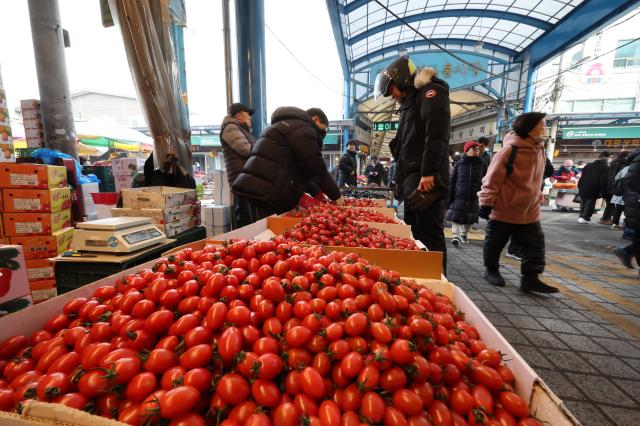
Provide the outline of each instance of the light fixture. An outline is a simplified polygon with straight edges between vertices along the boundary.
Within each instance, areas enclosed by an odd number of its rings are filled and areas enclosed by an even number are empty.
[[[476,52],[480,52],[482,50],[483,46],[483,45],[482,41],[478,41],[473,47],[473,50]]]

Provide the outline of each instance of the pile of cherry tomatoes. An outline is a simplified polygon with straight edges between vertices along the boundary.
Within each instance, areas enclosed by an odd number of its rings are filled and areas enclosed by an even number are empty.
[[[304,218],[318,214],[328,214],[337,218],[343,217],[363,222],[370,222],[396,224],[398,221],[379,212],[371,210],[349,209],[341,208],[335,205],[329,204],[320,204],[306,209],[288,213],[285,215],[289,217]]]
[[[345,197],[345,199],[344,197],[346,207],[347,206],[358,207],[379,207],[381,206],[372,199],[369,199]]]
[[[96,288],[91,297],[71,299],[32,336],[15,336],[0,343],[0,410],[13,411],[29,399],[62,404],[134,425],[166,424],[171,425],[275,426],[438,425],[542,426],[529,415],[527,403],[513,391],[514,377],[497,350],[485,347],[476,330],[448,298],[372,264],[352,253],[325,252],[319,247],[302,248],[294,244],[238,241],[222,247],[208,246],[200,250],[186,249],[158,261],[154,267],[116,280],[110,285]]]

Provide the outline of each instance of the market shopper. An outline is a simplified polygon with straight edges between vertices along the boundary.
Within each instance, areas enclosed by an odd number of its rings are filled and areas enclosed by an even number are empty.
[[[580,198],[580,211],[578,223],[585,224],[589,223],[594,212],[597,199],[601,198],[606,195],[609,185],[608,181],[609,177],[609,169],[607,163],[610,154],[606,150],[600,154],[598,159],[586,165],[582,171],[582,175],[578,183],[578,191]]]
[[[553,174],[552,181],[556,182],[565,183],[576,182],[579,171],[575,166],[573,161],[570,159],[566,159],[563,163]]]
[[[455,247],[459,247],[461,243],[468,243],[467,234],[472,224],[477,223],[478,219],[478,192],[481,188],[482,184],[482,179],[486,171],[486,167],[484,161],[479,156],[480,148],[477,142],[469,141],[464,146],[464,155],[455,164],[451,173],[449,189],[449,206],[446,219],[452,222],[452,243]]]
[[[383,166],[378,162],[378,158],[375,154],[371,158],[371,164],[368,165],[365,170],[365,176],[367,177],[367,181],[368,185],[375,186],[381,186],[385,171]]]
[[[227,173],[228,182],[231,187],[241,172],[250,155],[251,150],[255,143],[255,139],[251,132],[251,126],[252,116],[255,110],[241,103],[235,103],[229,106],[228,115],[224,117],[221,127],[220,137]],[[246,226],[251,223],[249,211],[249,203],[247,199],[239,195],[235,195],[235,203],[236,225],[238,227]]]
[[[624,210],[624,200],[623,196],[624,192],[624,183],[623,179],[626,175],[629,169],[629,166],[626,166],[616,174],[612,188],[612,194],[611,203],[614,207],[612,217],[612,223],[611,228],[616,230],[620,228],[620,222],[621,216]]]
[[[522,249],[521,279],[521,289],[527,292],[554,293],[559,290],[540,281],[539,276],[544,270],[545,262],[545,247],[544,236],[541,224],[541,204],[543,196],[541,191],[546,161],[543,144],[547,132],[544,120],[545,114],[538,112],[529,112],[521,115],[515,119],[511,132],[505,135],[503,148],[495,154],[479,193],[479,216],[488,220],[483,254],[485,268],[485,279],[490,283],[497,286],[505,286],[505,281],[499,271],[500,254],[510,237]]]
[[[356,160],[356,145],[355,141],[349,141],[345,153],[341,157],[339,161],[337,182],[339,187],[343,187],[346,185],[354,187],[357,186],[356,169],[357,171]]]
[[[306,111],[295,107],[280,107],[272,114],[270,126],[266,128],[252,150],[251,155],[232,187],[233,193],[249,199],[251,221],[253,222],[273,214],[281,214],[294,208],[305,191],[310,187],[316,187],[331,199],[339,204],[344,203],[338,187],[328,171],[321,153],[322,144],[329,123],[325,114],[320,108],[312,108]]]
[[[622,185],[625,219],[625,226],[634,230],[633,243],[625,247],[620,247],[615,250],[615,254],[620,260],[622,264],[628,268],[633,268],[632,259],[634,256],[637,264],[640,265],[640,149],[638,149],[628,156],[629,167],[626,171],[626,175],[622,179]]]
[[[393,157],[397,159],[396,180],[397,194],[399,201],[407,200],[415,190],[423,193],[430,192],[437,196],[431,204],[416,209],[404,202],[404,220],[411,226],[414,237],[424,243],[429,250],[443,252],[443,269],[446,273],[446,249],[444,233],[444,214],[449,176],[448,146],[450,135],[450,119],[449,86],[445,81],[437,77],[437,70],[427,67],[418,70],[408,57],[404,56],[393,61],[378,75],[375,86],[376,96],[392,97],[401,104],[400,111],[399,128],[395,142],[391,148]]]
[[[606,225],[612,225],[613,223],[612,218],[614,213],[615,205],[611,200],[613,196],[612,190],[615,178],[622,169],[627,166],[627,158],[630,152],[626,151],[620,151],[617,155],[611,162],[609,165],[608,186],[605,200],[606,202],[606,206],[601,218],[598,223]]]
[[[489,165],[491,161],[491,155],[487,150],[490,140],[486,137],[482,136],[477,139],[477,143],[479,144],[479,157],[483,162],[485,166],[485,174],[488,169]]]

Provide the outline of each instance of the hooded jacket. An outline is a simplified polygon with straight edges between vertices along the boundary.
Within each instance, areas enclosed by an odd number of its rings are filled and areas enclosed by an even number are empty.
[[[478,194],[480,206],[489,206],[494,207],[489,219],[515,224],[527,224],[541,221],[541,211],[540,206],[543,196],[540,189],[542,184],[546,161],[543,145],[530,137],[522,138],[513,131],[505,135],[502,149],[494,155],[482,184],[482,188]],[[508,176],[506,166],[514,145],[518,148],[513,164],[513,172]]]
[[[477,222],[478,204],[478,192],[481,188],[482,184],[482,179],[486,172],[486,167],[482,157],[478,156],[472,157],[464,155],[455,163],[451,174],[449,194],[449,209],[447,213],[447,220],[461,224],[472,224]]]
[[[608,196],[609,188],[609,168],[605,159],[598,159],[586,165],[582,171],[582,174],[578,183],[579,196],[584,200],[589,199],[596,199],[604,196]]]
[[[637,149],[629,155],[627,159],[629,166],[627,173],[623,178],[623,186],[624,190],[623,195],[625,219],[625,226],[636,229],[636,232],[640,232],[640,149]]]
[[[357,184],[357,180],[355,172],[356,170],[356,161],[355,157],[356,153],[347,150],[341,157],[339,161],[338,168],[338,176],[337,178],[338,186],[342,187],[343,185],[356,186]]]
[[[335,182],[329,173],[321,153],[322,141],[316,126],[306,112],[296,107],[280,107],[272,114],[271,125],[264,130],[260,138],[253,148],[250,156],[242,171],[232,186],[232,191],[239,195],[262,202],[270,206],[279,214],[290,210],[297,205],[298,201],[309,185],[311,181],[332,200],[337,200],[340,196],[340,192]]]
[[[251,149],[256,142],[248,127],[234,118],[226,115],[222,122],[220,136],[221,142],[229,184],[232,185],[235,180],[240,173],[250,155]]]
[[[409,196],[418,186],[421,176],[438,176],[446,186],[449,180],[448,146],[450,135],[450,118],[449,87],[447,83],[436,76],[437,71],[432,68],[424,68],[419,70],[414,78],[414,85],[410,90],[400,109],[400,117],[397,141],[392,148],[394,158],[398,159],[396,177],[398,197],[401,200]]]

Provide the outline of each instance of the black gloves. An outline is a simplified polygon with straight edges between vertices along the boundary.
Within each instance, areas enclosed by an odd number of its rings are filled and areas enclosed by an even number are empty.
[[[481,218],[488,220],[493,208],[492,206],[480,206],[478,213],[478,216]]]

